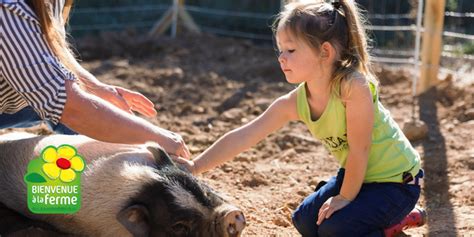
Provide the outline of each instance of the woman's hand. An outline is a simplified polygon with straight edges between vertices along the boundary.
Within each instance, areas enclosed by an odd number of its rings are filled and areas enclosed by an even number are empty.
[[[188,159],[192,156],[189,150],[182,137],[179,134],[160,128],[160,133],[163,138],[162,140],[157,142],[170,154]]]
[[[340,195],[338,195],[328,199],[321,207],[319,211],[317,222],[317,225],[320,225],[324,220],[329,218],[333,213],[343,208],[348,205],[351,201],[345,198]]]
[[[133,110],[143,115],[149,117],[154,117],[157,113],[152,102],[140,93],[136,92],[117,86],[113,86],[101,83],[100,85],[95,87],[91,92],[101,98],[113,104],[117,107],[131,114]]]
[[[114,85],[115,90],[125,101],[129,106],[132,110],[140,113],[145,116],[150,117],[156,116],[157,112],[154,107],[154,105],[150,100],[140,93],[129,90],[121,87],[115,86]]]

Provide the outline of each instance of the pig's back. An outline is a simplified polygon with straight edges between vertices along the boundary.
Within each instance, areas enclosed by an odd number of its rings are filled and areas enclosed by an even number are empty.
[[[38,141],[42,139],[42,136],[22,139],[26,136],[17,136],[18,140],[12,140],[13,136],[2,135],[4,136],[0,136],[0,187],[2,187],[2,191],[0,193],[0,202],[13,209],[22,213],[27,212],[26,193],[26,185],[23,180],[29,161],[34,159],[34,149]]]
[[[116,144],[101,142],[79,135],[60,135],[38,136],[26,133],[12,133],[10,134],[0,135],[0,187],[2,187],[0,194],[0,202],[17,211],[24,214],[28,213],[26,198],[26,185],[24,179],[29,162],[38,157],[44,148],[51,145],[57,147],[63,144],[67,144],[75,147],[77,151],[85,160],[88,165],[92,165],[97,159],[116,155],[118,153],[143,153],[143,146],[134,145]],[[89,177],[82,177],[86,183]]]

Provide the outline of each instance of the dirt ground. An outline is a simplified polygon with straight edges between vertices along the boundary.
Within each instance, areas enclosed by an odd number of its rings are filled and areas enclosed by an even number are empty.
[[[159,112],[157,117],[151,120],[155,124],[179,133],[183,136],[193,154],[197,155],[223,134],[250,121],[264,111],[271,101],[296,87],[286,82],[281,72],[272,47],[267,45],[257,45],[248,41],[208,36],[183,35],[177,39],[150,40],[126,32],[115,34],[104,34],[99,39],[87,38],[76,40],[78,50],[84,59],[83,65],[102,81],[139,91],[155,102]],[[200,177],[244,210],[248,223],[244,236],[298,236],[291,223],[291,212],[314,188],[319,181],[328,179],[337,171],[338,165],[321,144],[312,138],[303,123],[290,123],[232,161]],[[415,115],[429,126],[428,137],[412,143],[421,155],[426,177],[419,205],[427,209],[429,217],[428,224],[423,227],[406,231],[405,235],[418,236],[474,236],[474,197],[472,193],[474,181],[474,98],[474,84],[461,84],[456,80],[448,79],[429,92],[415,99],[417,106]],[[390,67],[377,65],[376,70],[381,82],[381,100],[401,126],[412,118],[411,80],[413,74],[408,67]],[[48,133],[42,126],[28,130],[40,133]]]

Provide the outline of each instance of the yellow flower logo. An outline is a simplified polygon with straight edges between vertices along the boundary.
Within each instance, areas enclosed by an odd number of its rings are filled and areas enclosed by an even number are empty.
[[[42,153],[42,158],[46,163],[42,167],[43,172],[51,179],[54,180],[59,177],[61,181],[67,183],[73,181],[76,177],[76,172],[80,172],[84,170],[85,164],[82,157],[76,154],[76,150],[74,147],[67,145],[62,145],[57,148],[57,150],[54,146],[50,146],[44,149]]]

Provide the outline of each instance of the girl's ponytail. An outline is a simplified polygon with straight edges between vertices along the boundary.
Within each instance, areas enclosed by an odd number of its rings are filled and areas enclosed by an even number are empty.
[[[364,26],[365,21],[361,14],[359,9],[356,4],[353,0],[339,0],[338,2],[332,4],[336,7],[340,6],[344,14],[348,29],[348,45],[346,53],[346,57],[352,58],[352,65],[366,76],[369,81],[376,85],[377,85],[377,81],[374,76],[371,68],[370,57],[368,51],[368,47],[366,34]],[[342,58],[345,58],[343,54]]]

